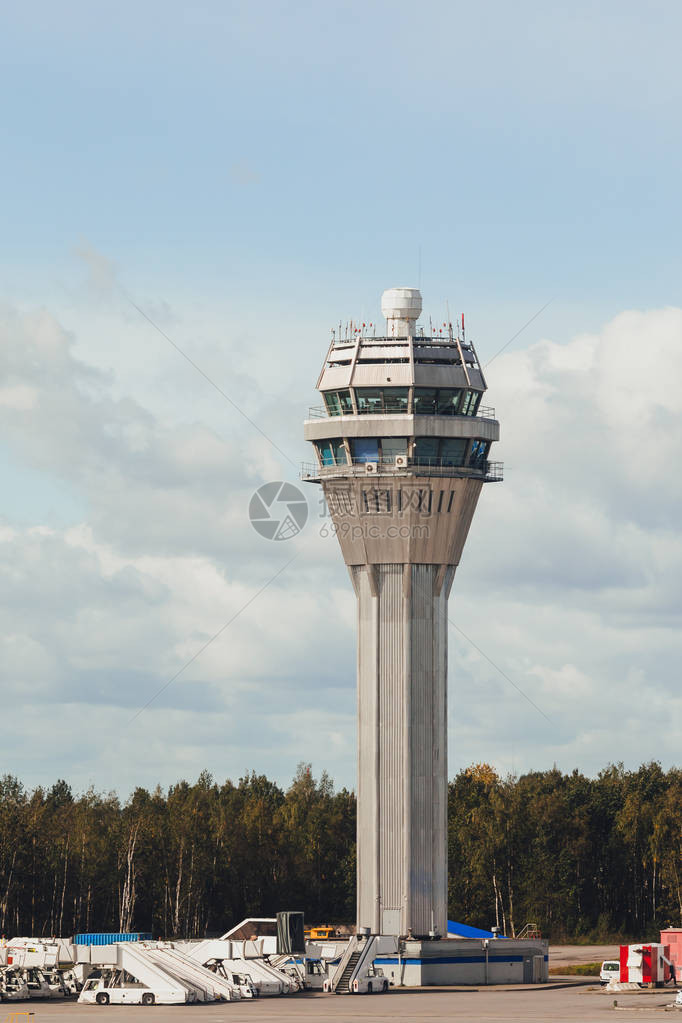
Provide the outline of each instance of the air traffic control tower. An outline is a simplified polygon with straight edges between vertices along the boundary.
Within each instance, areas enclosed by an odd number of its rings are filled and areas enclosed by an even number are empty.
[[[303,478],[321,483],[358,601],[358,732],[357,923],[372,933],[425,937],[447,934],[447,674],[448,597],[483,483],[501,479],[500,464],[489,461],[490,445],[500,437],[494,410],[480,405],[487,386],[473,345],[465,339],[463,324],[417,327],[423,304],[419,290],[395,287],[382,294],[385,336],[366,324],[350,324],[335,331],[317,385],[325,406],[311,410],[305,425],[305,438],[313,443],[317,462],[304,468]]]

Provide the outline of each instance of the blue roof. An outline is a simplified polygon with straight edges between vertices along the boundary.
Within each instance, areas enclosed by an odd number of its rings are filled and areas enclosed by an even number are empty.
[[[448,920],[447,924],[448,936],[454,936],[466,938],[494,938],[492,931],[482,929],[454,921]],[[498,937],[504,937],[502,934]]]

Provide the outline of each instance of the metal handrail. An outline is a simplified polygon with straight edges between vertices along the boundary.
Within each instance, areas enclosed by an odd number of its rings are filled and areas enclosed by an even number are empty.
[[[442,416],[450,418],[454,417],[466,419],[480,418],[487,419],[496,419],[495,408],[481,405],[474,416],[460,413],[439,410],[420,410],[416,412],[377,410],[360,410],[356,412],[351,410],[342,410],[331,415],[325,406],[314,406],[308,409],[308,419],[334,419],[346,416],[367,415],[382,415],[386,416],[407,415],[427,415]]]
[[[379,475],[401,475],[407,473],[411,475],[426,475],[458,477],[483,476],[486,482],[503,481],[503,462],[483,461],[479,464],[461,465],[454,464],[451,458],[405,458],[405,464],[396,465],[395,458],[383,458],[375,461],[355,458],[345,463],[321,466],[316,463],[302,463],[300,477],[307,480],[334,477],[369,477]],[[368,465],[376,468],[368,469]]]
[[[378,336],[363,334],[354,334],[350,337],[335,337],[331,347],[346,347],[355,345],[358,340],[365,344],[375,344],[381,346],[390,345],[405,346],[408,341],[408,336]],[[418,333],[413,335],[414,344],[439,344],[457,347],[456,335],[449,336],[446,330],[442,332],[429,335]],[[462,350],[476,354],[471,342],[460,340]]]

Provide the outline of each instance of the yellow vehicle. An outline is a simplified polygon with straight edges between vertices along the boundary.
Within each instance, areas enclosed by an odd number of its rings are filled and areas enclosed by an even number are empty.
[[[334,928],[330,926],[318,926],[318,927],[305,928],[304,935],[305,939],[313,941],[318,940],[328,940],[334,936]]]

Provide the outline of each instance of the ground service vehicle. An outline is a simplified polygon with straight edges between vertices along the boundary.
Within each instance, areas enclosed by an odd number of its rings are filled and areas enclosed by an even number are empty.
[[[381,968],[371,965],[368,969],[357,976],[352,983],[352,992],[358,994],[384,993],[388,991],[389,983]]]
[[[232,973],[227,975],[227,979],[231,981],[234,986],[239,992],[241,998],[244,999],[257,997],[258,993],[249,976],[245,974]]]
[[[179,985],[163,987],[153,991],[120,969],[104,970],[99,976],[92,976],[87,979],[78,999],[80,1003],[104,1005],[113,1004],[144,1005],[165,1004],[182,1004],[189,1001],[194,1001],[194,993]]]
[[[304,932],[304,936],[306,940],[316,941],[323,940],[328,940],[333,937],[335,932],[333,927],[327,926],[316,927],[306,928]]]
[[[618,982],[620,973],[620,962],[616,960],[607,960],[602,962],[600,972],[600,984],[605,985],[612,981]]]

